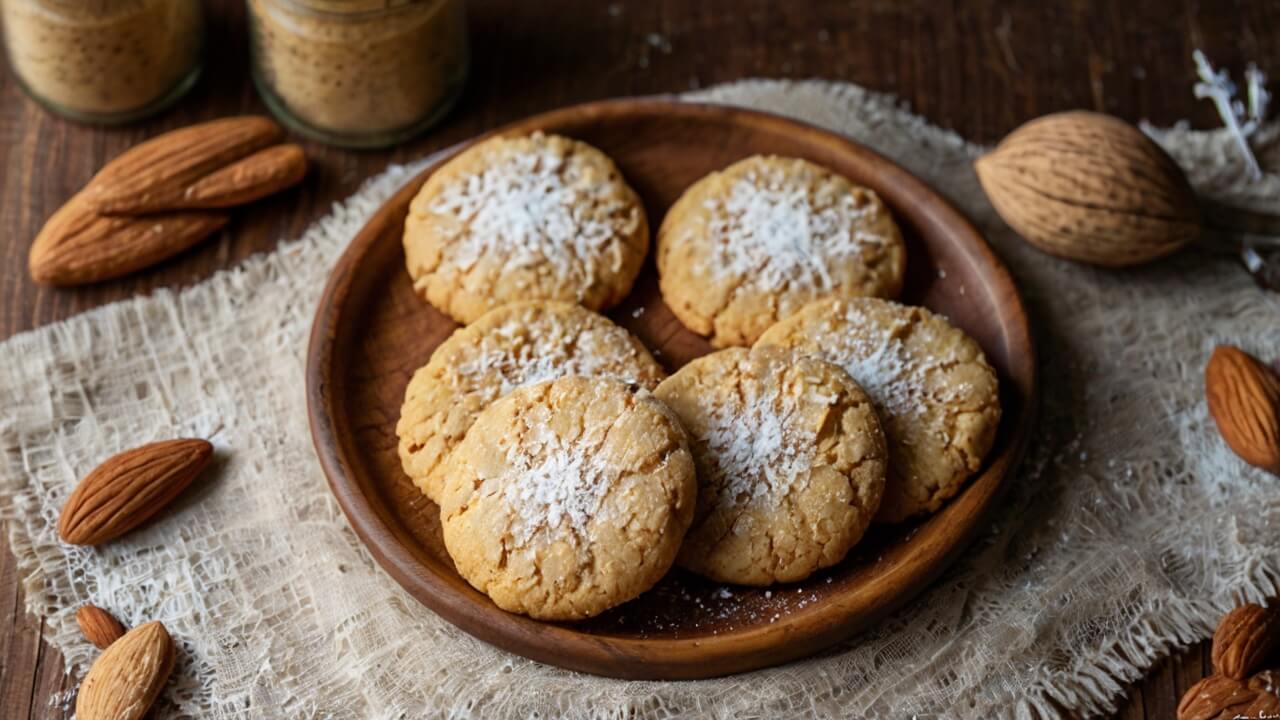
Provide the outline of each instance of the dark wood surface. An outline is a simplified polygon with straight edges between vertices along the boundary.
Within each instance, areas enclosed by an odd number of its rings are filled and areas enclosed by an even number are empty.
[[[206,76],[189,98],[158,118],[122,129],[94,130],[52,118],[23,97],[7,68],[0,69],[0,336],[12,335],[151,288],[188,285],[298,232],[388,162],[416,157],[510,120],[574,102],[608,97],[678,91],[751,76],[844,79],[900,96],[925,117],[972,138],[990,143],[1031,117],[1057,110],[1083,107],[1166,124],[1188,117],[1196,127],[1217,125],[1210,104],[1192,99],[1191,49],[1198,47],[1237,73],[1249,59],[1280,76],[1280,4],[1270,0],[1169,0],[1022,2],[1015,0],[909,0],[778,2],[771,0],[542,0],[474,0],[470,5],[475,61],[467,91],[455,113],[435,131],[394,151],[358,153],[307,145],[314,171],[303,186],[241,213],[226,233],[194,251],[138,277],[89,289],[61,291],[35,287],[25,275],[27,244],[41,223],[109,157],[159,131],[214,117],[264,110],[248,79],[243,4],[233,0],[209,0],[212,55]],[[0,717],[60,718],[65,715],[47,704],[52,694],[75,686],[79,678],[64,677],[59,654],[41,640],[43,624],[25,613],[12,557],[0,554],[0,613],[11,619],[0,635]],[[1117,718],[1172,718],[1177,698],[1207,667],[1207,648],[1202,643],[1159,663],[1146,678],[1130,686]]]
[[[307,384],[311,425],[322,466],[353,527],[382,567],[418,600],[468,632],[508,650],[569,669],[630,679],[684,679],[712,677],[774,665],[812,654],[874,624],[922,590],[945,569],[983,527],[1026,443],[1035,406],[1035,363],[1027,317],[1009,273],[968,220],[926,185],[874,152],[832,133],[774,116],[744,110],[649,99],[626,99],[577,105],[524,119],[495,132],[554,132],[585,141],[609,155],[639,194],[653,225],[694,181],[747,156],[767,154],[806,158],[877,191],[902,227],[912,267],[902,298],[944,313],[980,344],[1002,380],[1002,428],[982,470],[944,509],[923,522],[876,527],[842,563],[778,592],[738,588],[730,601],[717,596],[723,587],[677,570],[640,598],[580,624],[553,624],[505,613],[460,577],[443,546],[439,511],[405,476],[396,449],[395,422],[410,376],[458,325],[420,300],[406,272],[402,237],[411,199],[435,168],[429,168],[385,204],[338,260],[320,304],[309,350]],[[651,253],[632,291],[609,315],[643,342],[670,372],[713,349],[706,339],[686,329],[663,302]]]

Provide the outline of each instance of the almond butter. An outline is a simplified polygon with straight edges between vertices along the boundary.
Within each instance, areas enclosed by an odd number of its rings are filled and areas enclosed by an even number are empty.
[[[171,206],[185,208],[225,208],[247,203],[273,194],[300,182],[305,175],[307,166],[305,154],[300,146],[293,144],[283,144],[264,149],[199,179],[182,190],[180,197],[173,200]]]
[[[1202,230],[1198,201],[1179,166],[1153,141],[1127,122],[1104,114],[1076,111],[1045,116],[1022,125],[974,165],[981,183],[998,214],[1027,241],[1050,254],[1104,266],[1125,266],[1146,262],[1171,253],[1197,237]]]
[[[29,253],[29,269],[33,280],[58,285],[73,285],[97,282],[122,276],[166,259],[185,250],[221,229],[228,222],[225,215],[209,212],[176,212],[140,217],[104,216],[93,211],[82,197],[76,196],[50,218],[35,239]]]
[[[1254,604],[1247,604],[1231,610],[1221,621],[1213,637],[1211,657],[1214,668],[1220,673],[1228,677],[1242,680],[1259,668],[1280,645],[1280,609],[1267,608]]]
[[[96,659],[81,684],[76,703],[76,717],[80,720],[138,720],[146,714],[164,686],[173,668],[176,652],[172,639],[161,622],[151,622],[133,629],[111,645]]]
[[[77,622],[84,636],[99,649],[104,650],[125,634],[125,628],[116,618],[106,611],[94,605],[88,604],[81,607],[76,614]]]
[[[280,141],[284,134],[280,126],[270,119],[259,116],[241,116],[221,119],[190,126],[163,134],[129,149],[105,165],[91,180],[82,193],[88,206],[99,213],[132,215],[177,209],[171,202],[182,197],[183,189],[207,175]]]
[[[1213,353],[1205,369],[1205,384],[1208,407],[1225,442],[1245,462],[1280,476],[1280,374],[1238,348],[1220,345]]]
[[[185,489],[207,465],[212,456],[212,445],[205,440],[181,439],[153,443],[115,455],[101,464],[80,482],[63,507],[58,524],[58,533],[66,543],[81,545],[96,545],[118,537],[137,527],[153,516]]]

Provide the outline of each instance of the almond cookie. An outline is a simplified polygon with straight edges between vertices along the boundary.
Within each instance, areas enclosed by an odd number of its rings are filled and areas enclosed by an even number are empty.
[[[579,303],[596,311],[614,306],[629,292],[648,250],[648,226],[640,199],[624,180],[613,162],[593,146],[564,137],[536,133],[528,136],[495,137],[468,148],[432,174],[412,202],[405,224],[404,243],[407,267],[416,291],[434,306],[464,325],[500,305],[523,300],[559,300]]]
[[[603,316],[570,303],[535,301],[508,305],[485,314],[469,326],[459,329],[435,350],[429,362],[415,373],[408,385],[397,428],[399,454],[405,472],[429,499],[438,501],[443,483],[442,468],[450,452],[459,444],[479,413],[496,399],[521,386],[570,375],[613,377],[652,390],[666,375],[637,338]]]
[[[759,349],[731,348],[696,359],[659,385],[655,394],[677,414],[689,434],[698,474],[698,512],[677,563],[716,581],[760,586],[801,580],[817,570],[838,563],[861,538],[877,509],[886,479],[886,443],[870,399],[845,372],[835,365],[777,348]]]
[[[819,300],[765,332],[757,345],[790,347],[841,365],[869,394],[877,407],[890,448],[889,479],[876,521],[893,522],[936,511],[944,501],[956,494],[969,476],[980,468],[983,459],[993,444],[1001,413],[997,377],[975,341],[940,317],[924,309],[876,299]]]
[[[441,507],[444,543],[461,575],[502,609],[546,620],[573,620],[591,617],[639,595],[658,581],[670,568],[691,521],[697,492],[694,465],[683,429],[673,414],[647,391],[612,379],[569,377],[520,388],[486,408],[449,460]]]
[[[714,347],[752,344],[771,324],[798,311],[815,298],[859,296],[896,297],[902,286],[907,253],[898,228],[877,194],[824,168],[801,159],[754,156],[705,177],[689,188],[666,215],[657,237],[657,264],[663,298],[684,325],[709,339]]]

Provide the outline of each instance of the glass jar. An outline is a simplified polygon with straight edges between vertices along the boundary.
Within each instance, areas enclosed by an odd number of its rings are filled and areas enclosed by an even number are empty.
[[[439,120],[451,107],[462,90],[469,58],[463,0],[247,0],[250,15],[253,76],[259,93],[275,115],[294,130],[324,142],[349,147],[377,147],[391,145],[411,137]]]
[[[52,111],[77,121],[104,123],[128,122],[158,111],[171,104],[192,87],[200,74],[204,26],[200,0],[0,0],[8,57],[16,77],[30,96]]]

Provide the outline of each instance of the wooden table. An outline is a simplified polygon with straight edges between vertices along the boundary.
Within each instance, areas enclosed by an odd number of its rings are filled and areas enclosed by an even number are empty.
[[[243,4],[232,0],[210,0],[211,55],[201,85],[174,109],[148,122],[119,129],[93,129],[54,119],[25,98],[5,66],[0,79],[0,338],[155,288],[187,286],[295,235],[388,162],[412,159],[506,121],[557,106],[604,97],[681,91],[745,77],[826,78],[847,80],[901,97],[926,118],[976,140],[993,142],[1026,119],[1061,109],[1088,108],[1163,124],[1189,117],[1196,126],[1217,126],[1210,104],[1193,100],[1191,53],[1197,46],[1238,75],[1248,59],[1280,76],[1280,4],[1266,0],[1157,0],[1052,2],[905,0],[778,2],[774,0],[539,0],[473,0],[470,4],[475,62],[467,91],[457,111],[433,133],[390,152],[348,152],[306,143],[314,170],[303,187],[243,211],[218,239],[135,278],[70,292],[33,285],[25,273],[28,244],[41,223],[105,161],[132,144],[166,129],[230,114],[265,111],[249,81]],[[64,713],[47,705],[51,695],[74,687],[80,678],[64,676],[61,655],[43,640],[44,622],[26,614],[12,555],[0,540],[0,617],[10,617],[8,630],[0,631],[0,718],[62,718]],[[1118,718],[1172,719],[1178,697],[1208,668],[1207,646],[1200,644],[1161,663],[1129,689]]]

